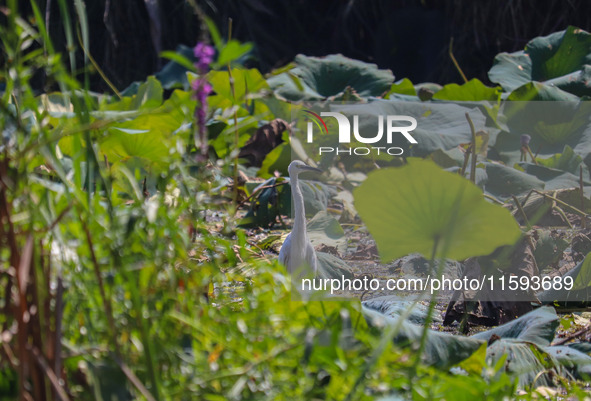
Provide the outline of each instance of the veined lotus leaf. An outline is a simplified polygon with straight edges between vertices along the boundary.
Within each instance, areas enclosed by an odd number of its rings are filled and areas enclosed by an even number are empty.
[[[497,87],[492,88],[485,85],[477,79],[473,79],[462,85],[459,85],[454,83],[446,85],[439,91],[433,95],[433,99],[455,101],[499,101],[501,93],[501,88]]]
[[[481,190],[469,181],[455,174],[444,171],[430,161],[410,159],[407,166],[377,170],[369,174],[367,179],[354,192],[355,206],[376,242],[382,261],[386,262],[411,253],[417,252],[429,257],[463,260],[469,257],[489,254],[500,246],[513,244],[519,237],[521,233],[516,222],[508,211],[497,205],[491,204],[484,200]]]
[[[295,67],[272,77],[268,79],[269,86],[280,96],[290,101],[313,100],[321,100],[342,94],[348,86],[352,88],[360,97],[380,96],[389,90],[394,80],[394,76],[390,70],[381,70],[375,65],[347,58],[340,54],[326,56],[322,58],[297,55],[295,59]]]
[[[511,91],[531,81],[543,82],[578,96],[591,95],[591,82],[588,78],[591,72],[591,35],[587,32],[577,28],[570,26],[564,31],[557,32],[547,36],[535,38],[528,43],[524,50],[509,54],[504,52],[496,56],[493,66],[489,72],[489,77],[492,82],[498,83],[507,91]]]

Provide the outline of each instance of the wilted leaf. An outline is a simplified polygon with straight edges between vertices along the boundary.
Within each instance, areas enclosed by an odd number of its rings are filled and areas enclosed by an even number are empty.
[[[289,123],[280,119],[276,119],[263,125],[257,129],[253,136],[249,139],[245,145],[240,148],[239,158],[244,158],[248,160],[248,165],[260,167],[267,154],[283,142],[282,135],[289,127]]]

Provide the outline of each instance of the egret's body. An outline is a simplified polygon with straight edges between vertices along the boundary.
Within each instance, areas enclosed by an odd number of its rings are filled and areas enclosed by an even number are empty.
[[[294,213],[294,222],[292,231],[287,237],[281,248],[279,255],[279,261],[287,267],[288,272],[292,274],[301,270],[300,274],[310,272],[315,276],[317,271],[317,258],[314,248],[309,240],[306,229],[306,223],[304,201],[298,178],[299,173],[306,171],[310,171],[321,172],[321,170],[311,167],[301,161],[297,160],[291,163],[288,168],[291,188]]]

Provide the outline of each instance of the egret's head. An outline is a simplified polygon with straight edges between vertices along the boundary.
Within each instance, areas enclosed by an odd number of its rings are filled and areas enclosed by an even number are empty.
[[[290,163],[290,164],[288,168],[289,175],[293,177],[294,176],[300,173],[305,172],[311,172],[322,173],[322,170],[309,166],[305,163],[299,160],[295,160]]]

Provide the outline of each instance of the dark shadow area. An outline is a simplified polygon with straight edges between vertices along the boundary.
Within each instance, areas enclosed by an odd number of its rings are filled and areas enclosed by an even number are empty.
[[[564,29],[570,24],[587,30],[591,29],[591,3],[583,0],[521,0],[501,2],[489,0],[475,2],[471,0],[432,1],[426,0],[327,1],[291,0],[266,1],[260,0],[85,0],[90,36],[90,52],[117,88],[122,89],[135,80],[141,80],[159,70],[164,61],[158,57],[160,51],[173,49],[179,44],[194,46],[198,40],[207,40],[207,30],[203,20],[206,15],[215,22],[223,36],[227,36],[231,17],[233,37],[243,41],[252,41],[255,46],[252,57],[247,64],[266,72],[290,62],[298,52],[316,57],[339,52],[352,58],[375,63],[381,68],[392,69],[397,80],[406,77],[416,83],[429,81],[438,83],[461,82],[461,78],[448,55],[450,39],[454,39],[453,51],[467,78],[477,78],[488,84],[487,73],[497,52],[520,50],[532,38]],[[38,0],[38,4],[49,25],[56,47],[65,49],[65,35],[57,0]],[[101,91],[108,88],[97,73],[92,73],[91,88]],[[20,0],[23,15],[32,15],[29,2]],[[71,17],[75,12],[73,0],[69,0]],[[82,65],[83,54],[78,46],[77,57]]]

